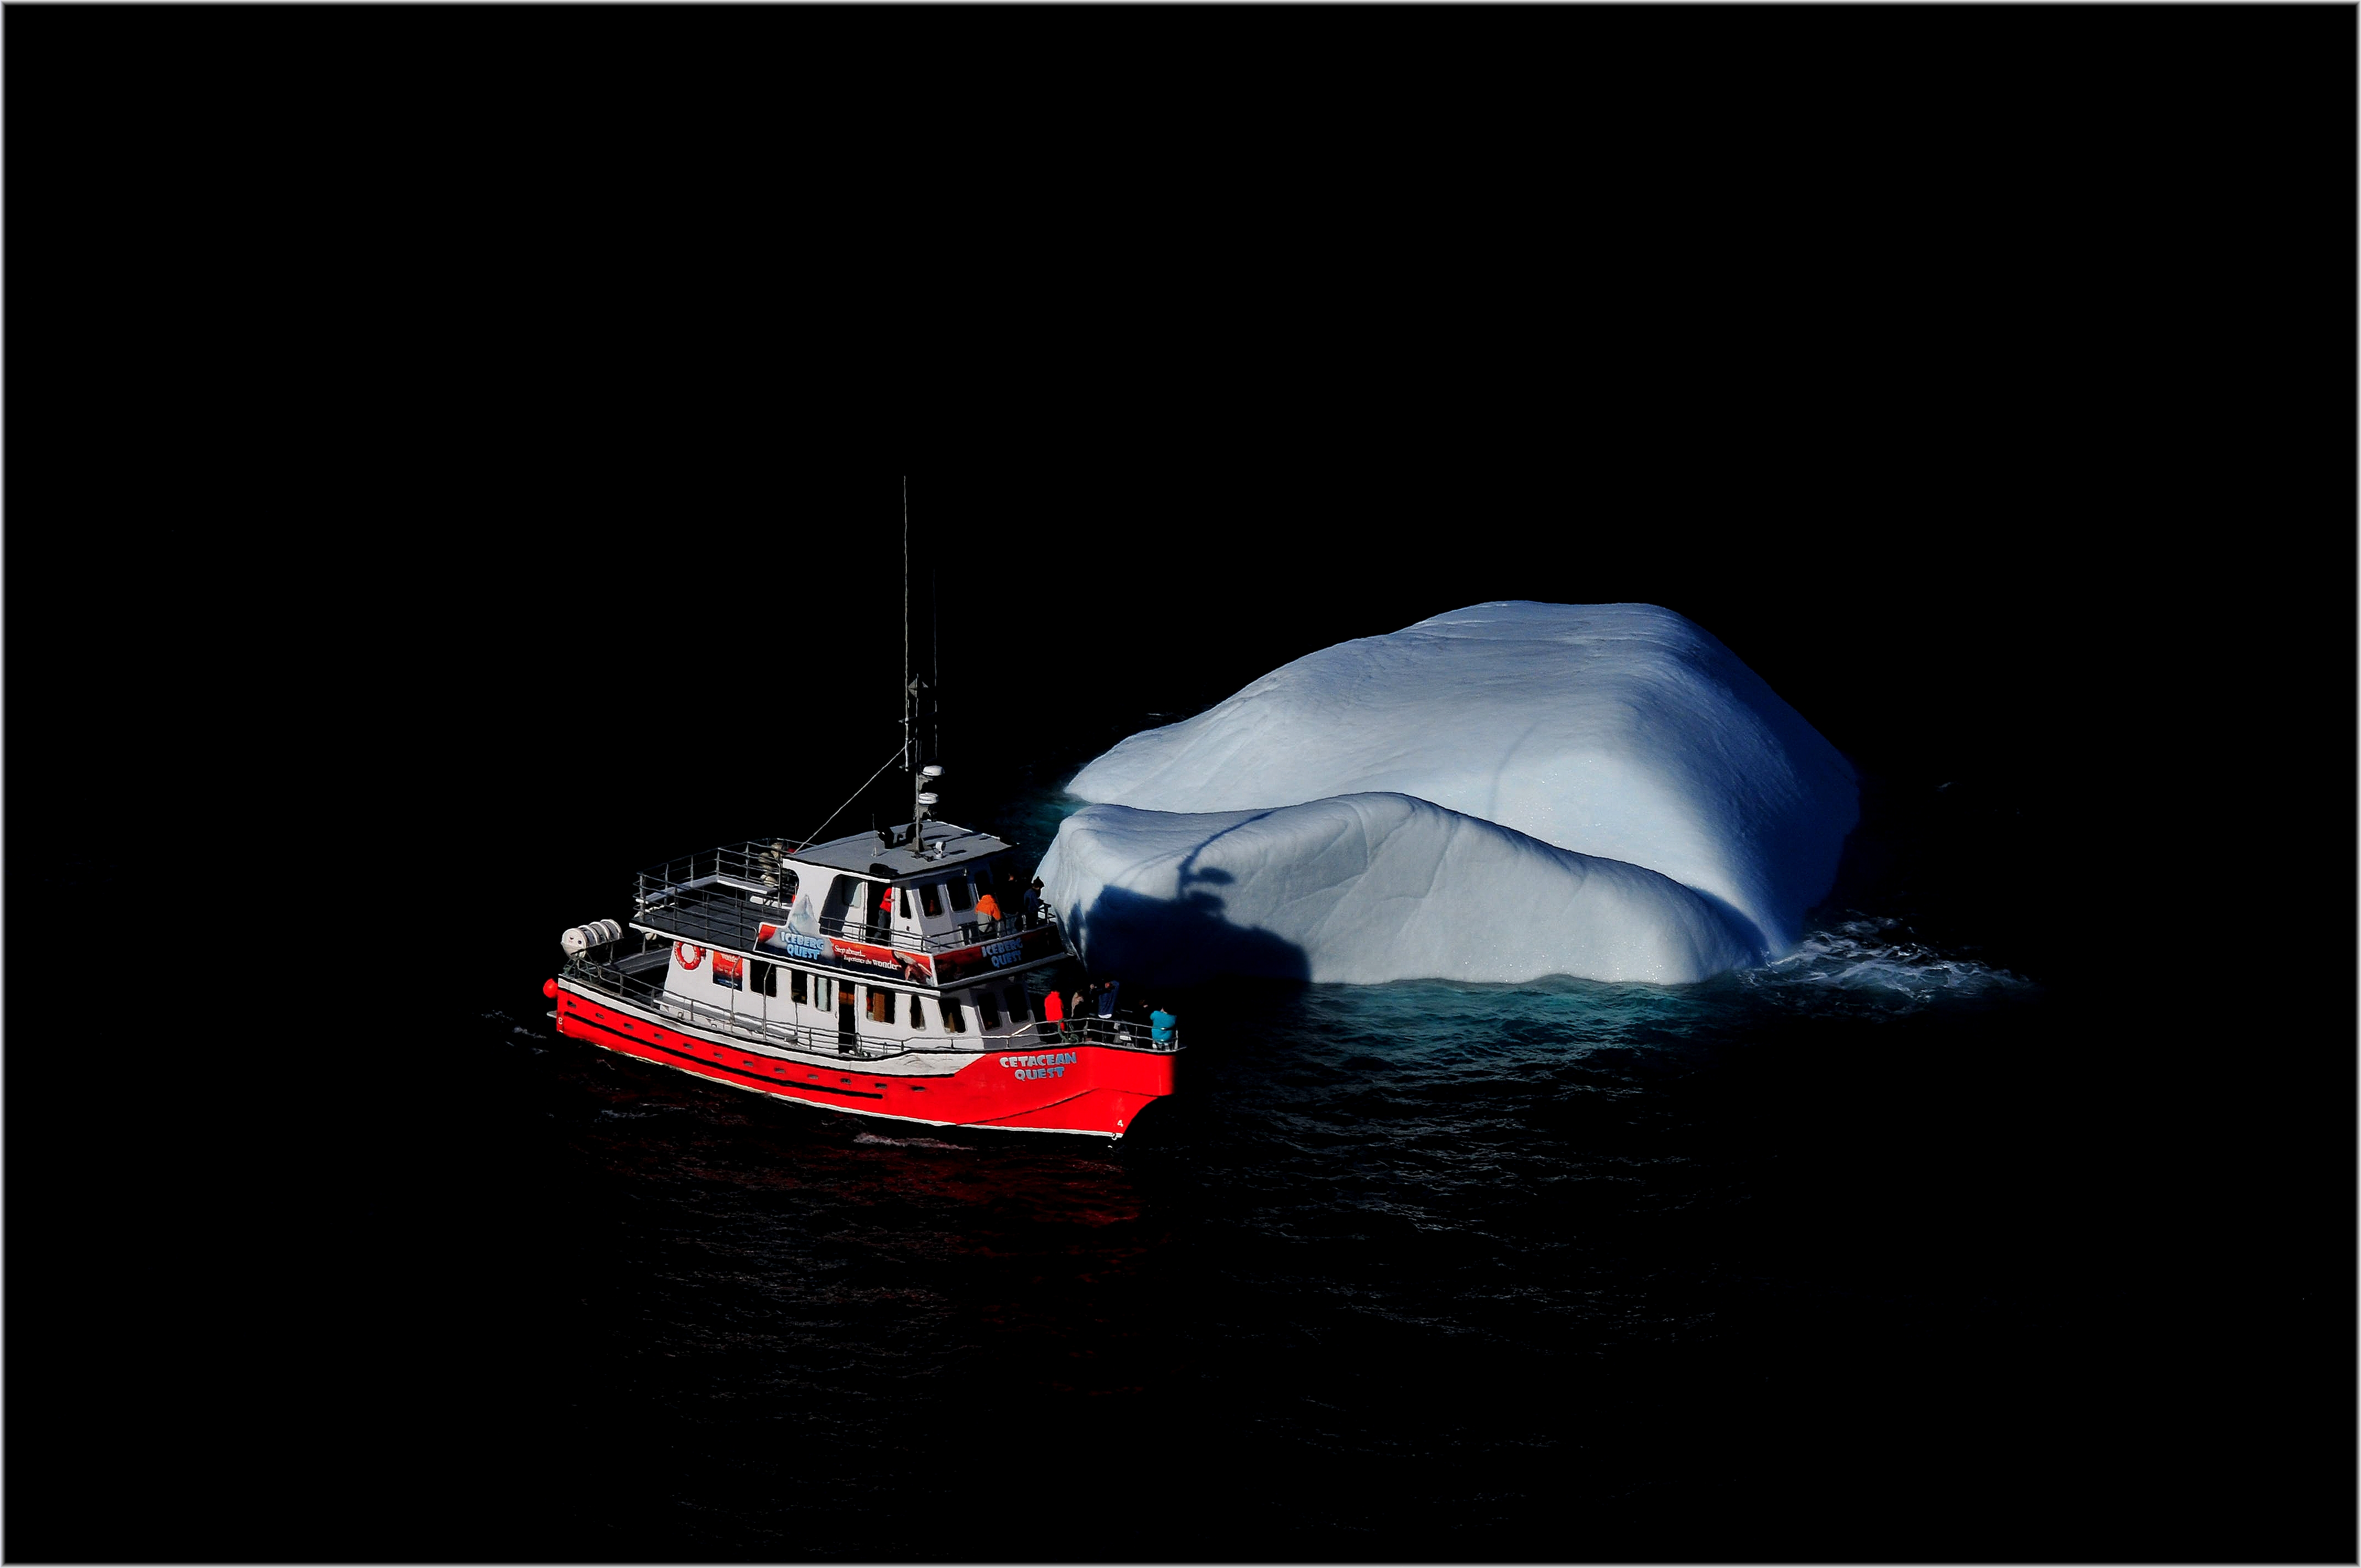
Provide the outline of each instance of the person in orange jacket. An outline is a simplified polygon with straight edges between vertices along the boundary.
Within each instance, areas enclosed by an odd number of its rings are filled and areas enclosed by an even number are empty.
[[[1001,908],[994,895],[987,890],[976,902],[975,911],[979,918],[996,924],[1002,917]]]

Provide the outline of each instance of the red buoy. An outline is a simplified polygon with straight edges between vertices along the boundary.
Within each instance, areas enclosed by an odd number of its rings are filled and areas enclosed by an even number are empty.
[[[543,989],[544,997],[554,1000],[558,996],[558,986],[556,981],[553,978],[545,980]]]

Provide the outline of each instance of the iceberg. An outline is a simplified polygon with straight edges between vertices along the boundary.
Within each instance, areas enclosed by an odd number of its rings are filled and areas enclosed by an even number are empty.
[[[1653,872],[1546,845],[1527,835],[1398,793],[1361,793],[1262,811],[1177,814],[1094,804],[1066,819],[1040,868],[1045,893],[1094,966],[1144,982],[1188,982],[1220,973],[1371,983],[1418,975],[1512,982],[1552,973],[1668,983],[1703,979],[1759,959],[1744,923],[1704,895]]]
[[[1347,641],[1295,660],[1189,720],[1131,736],[1082,769],[1066,789],[1094,806],[1209,820],[1172,830],[1175,844],[1246,829],[1212,817],[1267,812],[1252,861],[1226,847],[1203,867],[1235,877],[1219,896],[1233,921],[1248,914],[1272,939],[1296,944],[1336,978],[1528,978],[1553,971],[1605,979],[1686,972],[1676,950],[1728,969],[1792,950],[1808,908],[1827,893],[1859,807],[1856,779],[1846,759],[1717,639],[1674,611],[1642,604],[1570,606],[1501,600],[1445,613],[1391,634]],[[1433,863],[1433,919],[1483,925],[1482,900],[1499,889],[1449,861],[1517,868],[1514,899],[1566,910],[1564,938],[1482,949],[1547,966],[1510,976],[1468,944],[1407,946],[1348,918],[1333,929],[1306,924],[1315,905],[1260,890],[1391,883],[1397,854],[1373,842],[1364,861],[1320,836],[1345,817],[1286,816],[1276,809],[1357,800],[1353,832],[1407,832],[1400,865]],[[1070,819],[1050,853],[1067,886],[1060,905],[1089,917],[1097,902],[1092,877],[1122,868],[1120,841],[1145,849],[1148,828],[1087,810]],[[1670,922],[1619,948],[1592,927],[1613,907],[1619,919]],[[1440,808],[1443,817],[1369,815],[1372,796],[1398,797]],[[1607,865],[1649,873],[1695,896],[1688,904],[1650,892]],[[1095,885],[1149,901],[1165,895],[1120,878]],[[1424,952],[1455,958],[1381,973]],[[1570,851],[1544,876],[1539,850]],[[1389,958],[1345,959],[1353,941]],[[1184,881],[1170,898],[1213,894]],[[1592,892],[1564,893],[1566,877]]]

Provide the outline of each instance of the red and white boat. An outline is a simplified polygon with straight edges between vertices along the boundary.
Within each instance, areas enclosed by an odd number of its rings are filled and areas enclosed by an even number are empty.
[[[1180,1032],[1167,1014],[1155,1025],[1117,1018],[1051,1022],[1041,1016],[1049,972],[1072,955],[1055,911],[1027,898],[1011,846],[995,837],[934,819],[937,779],[931,682],[915,677],[910,651],[909,539],[905,499],[904,741],[895,758],[910,775],[913,806],[907,825],[820,842],[741,842],[641,872],[629,927],[606,919],[566,932],[566,968],[544,985],[560,1035],[752,1092],[897,1122],[1076,1133],[1120,1140],[1149,1102],[1172,1092]]]
[[[980,919],[977,907],[987,889],[1012,905],[1022,884],[1006,842],[918,815],[906,831],[862,834],[810,845],[748,841],[641,872],[629,929],[609,919],[566,932],[569,962],[544,986],[561,1035],[749,1091],[887,1120],[1125,1136],[1148,1103],[1172,1092],[1180,1031],[1116,1019],[1044,1021],[1039,999],[1049,970],[1071,956],[1057,914],[1046,905]]]

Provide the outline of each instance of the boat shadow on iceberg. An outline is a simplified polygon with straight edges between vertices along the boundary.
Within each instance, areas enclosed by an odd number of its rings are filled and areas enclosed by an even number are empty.
[[[1304,948],[1264,928],[1238,926],[1227,918],[1224,898],[1197,885],[1173,898],[1160,898],[1114,886],[1104,886],[1071,924],[1071,937],[1093,970],[1140,984],[1186,984],[1220,975],[1304,981],[1311,978],[1310,955]],[[1229,873],[1214,867],[1193,872],[1188,880],[1193,883],[1229,882]]]
[[[1725,899],[1644,867],[1562,849],[1503,826],[1393,792],[1369,792],[1244,813],[1166,813],[1097,802],[1066,818],[1043,864],[1049,886],[1071,912],[1073,938],[1095,970],[1172,986],[1225,976],[1371,984],[1414,978],[1517,983],[1554,973],[1592,980],[1683,984],[1760,962],[1769,947],[1759,926]]]

